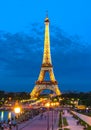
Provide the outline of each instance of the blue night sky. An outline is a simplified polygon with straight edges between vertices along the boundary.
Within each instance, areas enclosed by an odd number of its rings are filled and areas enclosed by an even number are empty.
[[[48,14],[50,21],[50,38],[51,44],[52,64],[53,62],[55,76],[59,84],[60,89],[63,91],[71,90],[72,91],[76,90],[77,91],[91,91],[91,0],[2,0],[0,3],[0,90],[11,91],[25,91],[29,92],[33,89],[35,81],[37,80],[40,70],[42,62],[43,47],[44,41],[44,20],[46,16],[46,10],[48,10]]]

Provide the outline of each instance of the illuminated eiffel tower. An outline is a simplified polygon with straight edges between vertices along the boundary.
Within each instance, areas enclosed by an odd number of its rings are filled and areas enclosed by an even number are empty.
[[[45,32],[44,45],[44,49],[43,60],[39,76],[37,82],[36,80],[36,84],[30,95],[32,96],[30,97],[38,97],[42,91],[48,89],[48,90],[52,90],[56,95],[60,95],[61,93],[58,87],[58,84],[56,80],[55,81],[55,76],[54,76],[52,63],[51,58],[50,47],[50,43],[49,28],[49,19],[50,18],[46,17],[45,22]],[[47,73],[49,73],[50,81],[44,80],[46,72]]]

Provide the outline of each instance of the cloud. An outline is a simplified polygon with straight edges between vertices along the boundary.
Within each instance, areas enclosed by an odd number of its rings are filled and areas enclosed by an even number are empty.
[[[44,27],[36,23],[32,25],[30,29],[25,32],[19,32],[15,34],[13,34],[6,32],[1,31],[0,34],[0,70],[1,74],[0,76],[1,78],[3,74],[3,78],[8,75],[8,77],[13,77],[13,80],[16,80],[16,76],[18,78],[23,78],[22,85],[24,82],[24,77],[29,79],[30,78],[30,80],[35,80],[31,82],[35,82],[34,81],[37,80],[42,62],[43,49],[44,39]],[[76,83],[77,85],[77,81],[80,85],[80,86],[84,85],[85,82],[89,83],[88,87],[91,85],[90,79],[91,75],[91,49],[91,45],[85,42],[81,41],[80,37],[76,35],[74,36],[69,36],[59,28],[57,27],[51,26],[50,28],[51,46],[52,60],[53,62],[55,75],[59,82],[59,84],[63,84],[65,89],[69,88],[72,89],[71,83],[69,82],[74,81],[72,85],[73,85],[77,88]],[[29,82],[29,80],[28,80],[28,84],[30,84]],[[21,91],[21,86],[20,89]]]

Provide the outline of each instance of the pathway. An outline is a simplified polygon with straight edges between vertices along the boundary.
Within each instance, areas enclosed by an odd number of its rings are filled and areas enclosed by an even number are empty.
[[[71,112],[73,113],[78,116],[78,117],[84,121],[89,125],[91,126],[91,117],[84,115],[74,111]]]
[[[69,125],[69,129],[72,130],[83,130],[83,126],[79,125],[77,125],[77,120],[72,117],[72,115],[65,110],[64,118],[65,116]]]
[[[41,115],[39,115],[35,117],[33,118],[35,119],[29,119],[31,120],[27,121],[24,123],[18,125],[18,130],[37,130],[35,129],[40,130],[47,130],[48,124],[48,112],[45,112],[42,118],[39,116]],[[55,110],[52,114],[52,111],[49,111],[49,130],[52,130],[52,125],[53,127],[53,130],[57,130],[58,126],[58,114]],[[52,118],[53,120],[53,126],[52,124]],[[13,128],[13,130],[16,130],[16,128]]]

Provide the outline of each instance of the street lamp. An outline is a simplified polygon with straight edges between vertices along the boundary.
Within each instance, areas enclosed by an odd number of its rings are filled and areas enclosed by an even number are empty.
[[[20,112],[20,107],[15,107],[14,110],[16,114],[19,114]]]
[[[59,106],[59,103],[57,102],[51,102],[52,112],[52,130],[54,130],[54,108],[57,106]]]
[[[51,105],[52,109],[52,130],[53,130],[54,124],[54,107],[55,105],[52,101]]]
[[[48,111],[47,112],[47,118],[48,116],[47,123],[47,130],[49,130],[49,111],[50,103],[48,103],[50,102],[46,103],[45,107],[46,106]]]
[[[15,106],[14,111],[15,112],[17,119],[20,112],[21,112],[21,108],[19,106]],[[16,121],[16,130],[18,130],[18,123]]]

